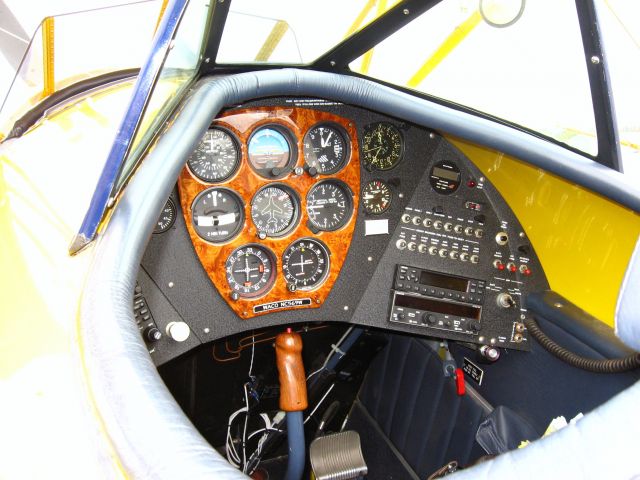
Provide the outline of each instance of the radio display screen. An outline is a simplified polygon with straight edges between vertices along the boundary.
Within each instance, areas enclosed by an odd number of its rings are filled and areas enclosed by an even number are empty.
[[[424,285],[428,285],[458,291],[467,292],[468,280],[456,277],[449,276],[423,270],[420,274],[419,282]]]
[[[394,304],[395,306],[419,310],[449,315],[453,315],[469,319],[479,320],[480,316],[481,308],[468,305],[464,305],[436,300],[422,297],[416,297],[408,295],[396,295]]]
[[[442,168],[436,167],[433,168],[433,173],[435,176],[450,180],[457,182],[460,176],[459,172],[450,171]]]

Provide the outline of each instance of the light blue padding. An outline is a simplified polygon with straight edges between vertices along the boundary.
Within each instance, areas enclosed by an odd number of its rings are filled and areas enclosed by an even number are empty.
[[[134,478],[200,478],[227,479],[246,478],[209,445],[188,420],[167,389],[152,362],[136,325],[131,305],[139,264],[157,219],[186,161],[213,119],[223,107],[259,97],[279,95],[322,97],[360,105],[493,147],[560,174],[639,210],[640,195],[622,175],[552,144],[509,128],[383,87],[369,81],[327,73],[288,69],[242,74],[229,77],[204,79],[198,83],[178,113],[139,167],[116,206],[108,225],[93,248],[84,253],[95,255],[83,292],[77,333],[83,348],[85,376],[91,400],[86,407],[100,419],[101,429],[95,427],[95,445],[103,445],[107,435],[111,446],[109,457],[116,455],[126,474]],[[639,426],[640,385],[636,384],[584,418],[578,426],[471,470],[481,478],[491,479],[542,478],[632,478],[631,470],[640,475],[637,444]],[[629,289],[628,312],[635,314],[632,303],[638,303]],[[639,336],[636,329],[629,338],[637,344]],[[211,378],[215,388],[228,388]]]
[[[528,446],[499,456],[494,459],[447,477],[447,480],[527,480],[612,479],[619,480],[636,479],[640,474],[640,463],[638,459],[638,435],[640,431],[640,416],[637,412],[640,398],[640,381],[604,404],[586,415],[574,425],[570,425],[551,435],[536,441]]]
[[[640,236],[628,266],[626,274],[622,284],[615,315],[615,328],[616,334],[626,345],[640,352]]]

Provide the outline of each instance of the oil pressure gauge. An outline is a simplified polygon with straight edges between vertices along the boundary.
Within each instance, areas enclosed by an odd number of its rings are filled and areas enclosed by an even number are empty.
[[[363,187],[362,194],[362,203],[366,213],[377,215],[381,214],[387,211],[391,204],[392,194],[390,187],[386,183],[381,180],[372,180]]]

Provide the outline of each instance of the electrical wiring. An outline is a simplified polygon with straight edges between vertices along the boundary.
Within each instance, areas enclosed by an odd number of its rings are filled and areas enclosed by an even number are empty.
[[[314,408],[304,421],[303,424],[306,424],[307,422],[315,413],[335,386],[334,382],[325,393],[318,403],[316,405]]]
[[[338,351],[344,355],[345,354],[338,349],[347,336],[350,334],[354,327],[350,326],[341,337],[336,344],[332,344],[332,348],[321,367],[310,374],[306,378],[307,382],[315,375],[325,369],[330,360],[335,352]]]

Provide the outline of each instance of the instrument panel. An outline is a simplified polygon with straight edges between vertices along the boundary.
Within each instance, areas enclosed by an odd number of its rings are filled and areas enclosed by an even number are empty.
[[[179,176],[178,184],[161,215],[142,262],[139,281],[146,303],[138,308],[148,311],[145,328],[153,321],[164,337],[147,341],[155,363],[161,364],[199,344],[267,325],[289,325],[302,322],[344,322],[433,337],[520,350],[529,349],[528,333],[524,327],[526,294],[550,288],[535,251],[512,210],[478,168],[449,141],[429,129],[354,106],[307,98],[271,98],[233,107],[214,120]],[[184,341],[174,339],[173,328],[179,320],[193,333]]]
[[[196,252],[208,276],[226,302],[239,317],[245,319],[279,310],[321,307],[326,300],[339,274],[351,242],[360,201],[360,152],[357,132],[353,121],[327,112],[301,108],[260,107],[248,110],[236,110],[216,119],[190,158],[178,181],[182,211]]]

